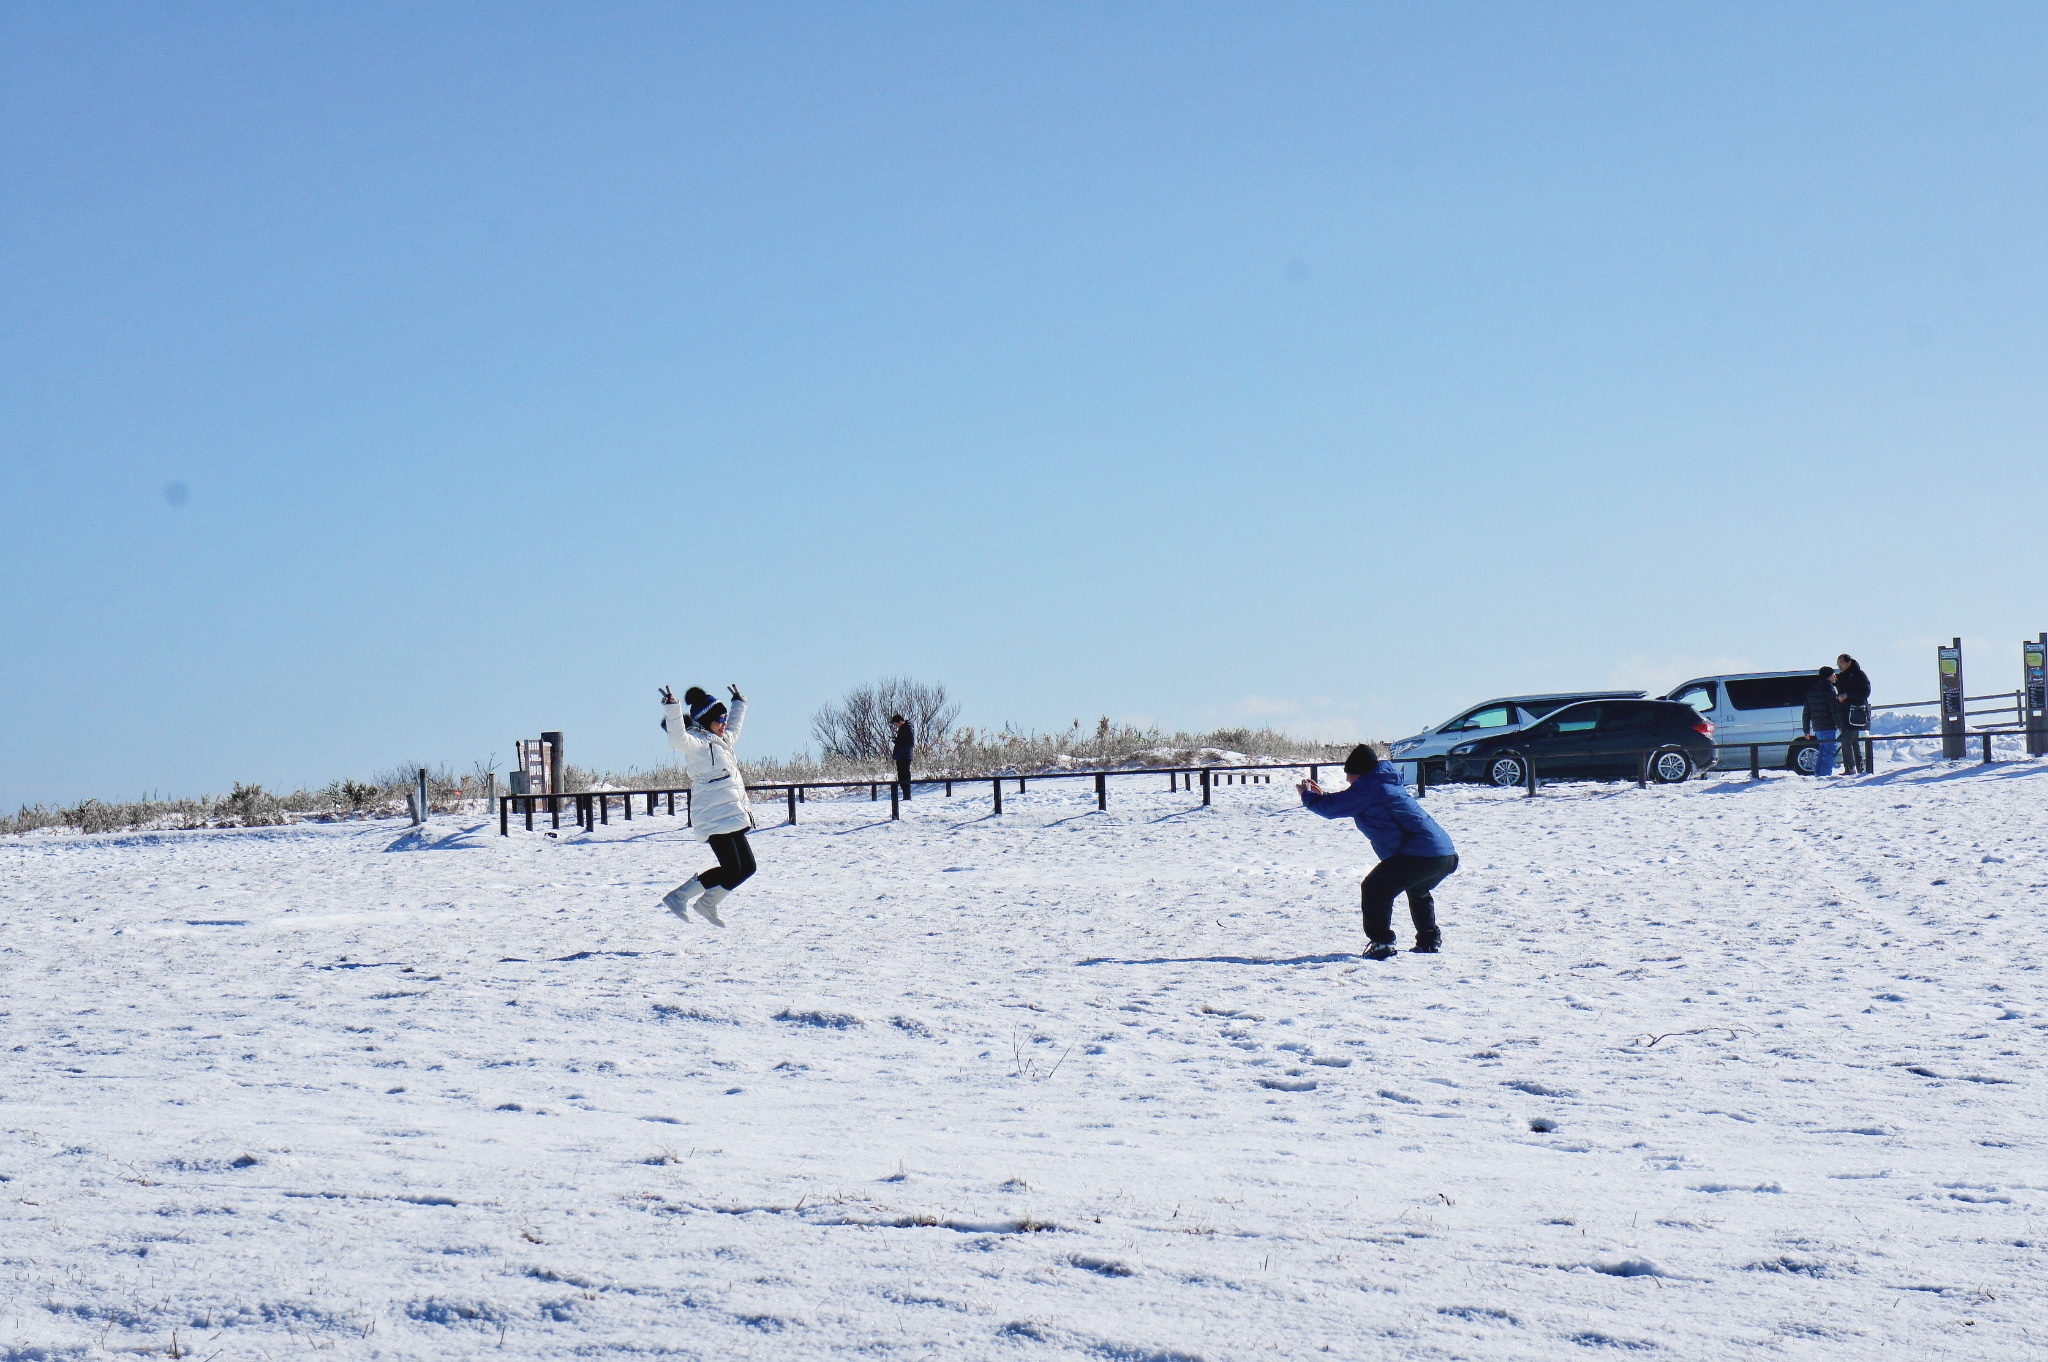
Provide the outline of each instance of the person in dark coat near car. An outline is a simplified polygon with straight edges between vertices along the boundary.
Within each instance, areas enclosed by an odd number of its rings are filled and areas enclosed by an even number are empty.
[[[1871,681],[1855,658],[1845,653],[1838,656],[1838,668],[1833,682],[1843,709],[1840,733],[1844,772],[1870,774],[1868,759],[1863,750],[1860,735],[1870,727],[1870,709]]]
[[[1350,817],[1371,844],[1380,862],[1361,882],[1361,911],[1369,943],[1364,957],[1382,961],[1397,953],[1391,915],[1394,898],[1406,893],[1415,932],[1414,953],[1438,953],[1442,933],[1436,918],[1432,890],[1457,869],[1458,859],[1452,840],[1407,790],[1396,767],[1383,762],[1371,745],[1358,745],[1343,763],[1350,785],[1343,791],[1326,792],[1313,780],[1297,785],[1304,807],[1325,818]]]
[[[1815,680],[1808,688],[1802,716],[1802,727],[1805,734],[1819,740],[1815,775],[1825,777],[1833,774],[1839,732],[1843,718],[1842,703],[1835,686],[1836,668],[1824,666],[1818,669]]]
[[[893,754],[903,799],[911,799],[911,768],[914,749],[914,731],[912,726],[901,714],[890,716],[889,722],[894,732]]]

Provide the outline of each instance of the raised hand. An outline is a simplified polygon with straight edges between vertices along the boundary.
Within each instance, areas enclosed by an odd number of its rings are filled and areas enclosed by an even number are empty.
[[[729,692],[732,699],[737,702],[744,701],[744,697],[739,690],[736,684],[729,683]]]
[[[670,687],[665,685],[660,688],[660,701],[664,706],[677,703]]]

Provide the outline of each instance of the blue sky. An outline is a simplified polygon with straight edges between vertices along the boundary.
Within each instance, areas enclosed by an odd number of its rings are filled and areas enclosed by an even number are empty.
[[[1259,719],[1322,735],[1395,737],[1487,694],[1579,684],[1666,687],[1700,672],[1863,657],[1884,700],[1933,694],[1933,643],[1963,634],[1972,691],[2016,683],[2018,639],[2048,626],[2042,576],[2048,12],[2034,6],[488,5],[0,5],[0,535],[9,736],[0,802],[320,783],[413,760],[508,762],[515,737],[563,728],[575,761],[618,767],[659,761],[655,685],[740,681],[755,702],[754,751],[797,751],[819,702],[892,672],[947,682],[974,723],[1056,727],[1101,715],[1189,728]]]

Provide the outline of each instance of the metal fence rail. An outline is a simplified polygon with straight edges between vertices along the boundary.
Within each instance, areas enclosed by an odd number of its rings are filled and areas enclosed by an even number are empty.
[[[989,785],[994,816],[1003,814],[1004,782],[1015,781],[1018,793],[1025,792],[1030,781],[1092,779],[1098,810],[1107,810],[1110,777],[1167,775],[1171,792],[1200,790],[1200,805],[1210,805],[1217,785],[1271,783],[1271,771],[1304,771],[1316,781],[1323,766],[1341,766],[1341,759],[1222,766],[1122,768],[966,777],[932,777],[912,785],[943,786],[946,798],[954,797],[954,786]],[[574,825],[586,829],[609,824],[612,801],[617,800],[626,821],[635,818],[635,800],[644,800],[643,815],[655,816],[659,804],[672,817],[680,794],[686,826],[693,818],[692,795],[688,786],[648,790],[592,791],[555,795],[499,795],[500,835],[509,835],[513,813],[522,812],[527,831],[534,831],[537,806],[544,806],[552,828],[560,829],[563,803],[570,804]],[[901,819],[902,787],[892,780],[768,782],[744,787],[749,794],[781,792],[786,802],[786,826],[798,823],[798,810],[808,791],[868,788],[871,800],[879,800],[881,789],[888,788],[892,819]],[[1436,783],[1444,783],[1441,758],[1387,758],[1383,761],[1416,766],[1416,796],[1427,798],[1434,764]],[[1787,743],[1715,744],[1716,752],[1747,752],[1751,779],[1762,779],[1761,749]],[[1874,743],[1941,740],[1941,734],[1863,735],[1858,738],[1867,757],[1874,756]],[[1644,789],[1651,781],[1650,758],[1669,744],[1615,755],[1635,757],[1637,786]],[[1993,763],[1992,738],[1999,736],[2027,736],[2024,728],[1980,729],[1983,763]],[[1535,760],[1519,753],[1525,774],[1525,794],[1534,796],[1544,779]]]
[[[1098,809],[1107,809],[1109,776],[1169,776],[1169,791],[1201,789],[1201,804],[1209,805],[1216,785],[1270,783],[1272,770],[1306,770],[1314,780],[1323,766],[1341,765],[1341,759],[1318,761],[1224,766],[1125,768],[965,777],[957,776],[913,780],[913,785],[944,786],[945,797],[953,797],[955,785],[971,786],[986,783],[990,788],[994,815],[1001,815],[1004,782],[1015,780],[1018,793],[1025,792],[1031,780],[1093,779]],[[687,826],[694,814],[689,786],[646,790],[590,791],[565,794],[506,794],[498,797],[501,835],[509,835],[513,813],[522,814],[527,831],[535,830],[536,813],[544,813],[555,830],[562,826],[562,805],[569,804],[573,824],[584,829],[608,824],[613,800],[618,801],[624,819],[635,818],[635,800],[644,800],[641,813],[675,815],[677,798],[680,794]],[[872,800],[879,800],[881,789],[888,788],[892,819],[901,819],[902,787],[892,780],[850,780],[760,783],[744,786],[748,794],[781,792],[786,798],[786,826],[798,822],[798,808],[810,790],[868,788]]]

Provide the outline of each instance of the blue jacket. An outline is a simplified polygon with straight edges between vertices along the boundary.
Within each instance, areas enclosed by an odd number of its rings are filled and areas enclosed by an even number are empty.
[[[1383,860],[1397,854],[1428,857],[1456,855],[1453,841],[1406,790],[1396,764],[1385,762],[1344,789],[1316,796],[1303,792],[1303,806],[1325,818],[1351,817],[1361,832],[1368,838],[1377,856]]]

